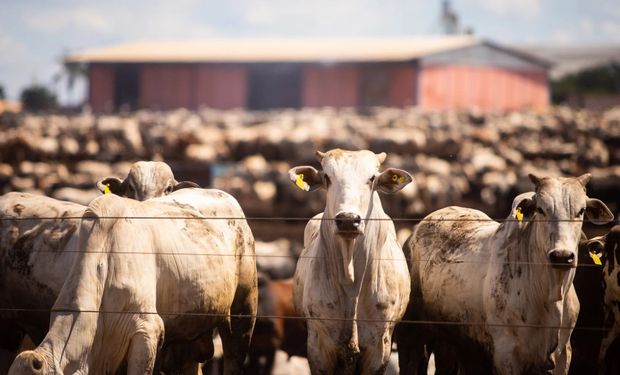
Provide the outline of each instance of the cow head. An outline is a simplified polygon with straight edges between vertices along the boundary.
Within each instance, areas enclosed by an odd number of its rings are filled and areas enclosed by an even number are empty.
[[[530,196],[526,196],[517,204],[517,208],[521,210],[524,219],[535,222],[534,229],[537,243],[545,249],[548,260],[553,267],[568,268],[575,267],[577,263],[577,252],[579,241],[581,237],[581,229],[584,217],[595,224],[603,224],[613,220],[613,215],[602,201],[587,197],[585,187],[591,176],[586,174],[576,178],[558,178],[540,177],[530,174],[530,179],[535,186],[535,193]]]
[[[111,193],[142,201],[148,199],[163,196],[180,189],[191,187],[198,187],[200,186],[190,181],[177,182],[170,168],[166,163],[149,161],[140,161],[133,164],[130,169],[128,176],[124,180],[114,177],[108,177],[97,182],[97,187],[102,193],[106,193],[106,187]]]
[[[589,254],[594,254],[599,257],[602,264],[606,267],[606,271],[609,275],[620,265],[620,225],[616,225],[604,236],[600,236],[589,239],[582,240],[579,245],[580,249],[580,255],[585,259],[592,256]],[[620,281],[617,281],[618,285],[620,286]]]
[[[392,193],[400,190],[412,181],[412,177],[404,170],[392,168],[379,172],[379,168],[386,158],[386,153],[376,154],[370,151],[348,151],[336,149],[324,153],[317,151],[316,155],[322,167],[321,172],[310,166],[300,166],[290,169],[289,178],[302,188],[311,191],[323,187],[327,192],[327,199],[324,217],[331,219],[335,234],[351,240],[364,232],[365,220],[371,211],[374,192]]]

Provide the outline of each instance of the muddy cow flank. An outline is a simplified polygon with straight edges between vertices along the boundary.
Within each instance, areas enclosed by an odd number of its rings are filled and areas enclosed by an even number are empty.
[[[454,206],[435,211],[422,220],[404,246],[411,272],[412,295],[406,318],[482,324],[442,325],[426,327],[411,325],[403,326],[398,338],[401,367],[412,373],[424,368],[425,348],[451,346],[451,352],[458,353],[459,366],[469,373],[485,373],[512,374],[550,371],[557,374],[567,373],[571,358],[570,335],[579,311],[579,303],[572,283],[577,262],[577,252],[583,218],[599,224],[611,221],[614,216],[601,201],[587,197],[585,188],[590,176],[584,175],[577,178],[540,178],[530,174],[536,192],[520,196],[514,207],[521,212],[516,219],[513,212],[501,225],[480,211]]]

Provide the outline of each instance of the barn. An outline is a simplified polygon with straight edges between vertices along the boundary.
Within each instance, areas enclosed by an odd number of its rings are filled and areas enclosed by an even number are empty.
[[[548,74],[550,64],[543,60],[471,35],[354,39],[218,39],[176,42],[138,42],[93,49],[70,54],[65,57],[65,64],[84,65],[89,80],[88,101],[93,110],[99,112],[146,108],[158,110],[207,107],[220,109],[241,108],[256,110],[279,108],[323,107],[417,106],[423,109],[435,109],[476,107],[481,109],[506,110],[526,107],[545,108],[549,101]]]

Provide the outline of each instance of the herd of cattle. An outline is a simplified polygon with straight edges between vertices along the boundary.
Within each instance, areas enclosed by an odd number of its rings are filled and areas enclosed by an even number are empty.
[[[216,354],[215,335],[221,340],[224,374],[269,371],[276,349],[307,356],[312,374],[383,374],[396,346],[401,373],[426,374],[431,354],[438,374],[620,373],[620,226],[614,227],[606,235],[587,239],[581,230],[584,219],[598,225],[613,222],[613,214],[602,201],[586,196],[589,173],[576,177],[529,176],[534,189],[514,197],[505,221],[497,222],[479,210],[453,206],[440,209],[423,218],[403,245],[398,242],[393,221],[384,211],[379,194],[396,193],[415,180],[402,168],[381,168],[387,156],[384,152],[334,150],[316,153],[321,169],[305,165],[290,168],[287,178],[304,192],[324,189],[326,198],[324,210],[308,221],[303,235],[303,248],[292,280],[273,281],[258,271],[252,231],[236,198],[218,189],[202,189],[190,181],[177,182],[169,166],[161,162],[136,162],[125,179],[107,178],[96,184],[103,194],[85,206],[31,193],[13,192],[0,195],[0,340],[9,374],[200,374],[202,364]],[[38,346],[33,350],[19,351],[27,337]]]

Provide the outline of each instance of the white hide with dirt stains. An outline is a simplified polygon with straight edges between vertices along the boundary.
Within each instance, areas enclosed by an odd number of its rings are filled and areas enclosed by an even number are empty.
[[[327,200],[324,212],[315,216],[307,225],[304,235],[304,249],[299,259],[295,275],[294,302],[296,309],[308,319],[308,356],[312,372],[316,374],[353,373],[356,368],[363,374],[383,373],[390,357],[392,331],[396,323],[403,315],[409,297],[409,275],[405,259],[397,240],[393,222],[383,211],[377,190],[394,193],[412,181],[407,172],[395,169],[379,172],[379,168],[386,155],[364,151],[350,152],[336,149],[326,153],[317,153],[323,169],[318,171],[311,167],[298,167],[290,169],[291,180],[296,181],[302,173],[310,191],[321,187],[327,189]],[[343,236],[338,234],[334,218],[341,212],[359,215],[361,219],[356,236]]]
[[[590,175],[585,175],[578,178],[544,178],[530,177],[536,186],[535,193],[525,193],[515,199],[510,216],[501,225],[480,211],[452,206],[431,213],[417,227],[404,247],[411,268],[412,280],[419,281],[418,291],[414,289],[411,308],[418,312],[415,318],[474,324],[440,326],[434,329],[443,333],[441,337],[456,345],[455,338],[481,348],[488,363],[483,363],[482,368],[495,371],[499,374],[520,374],[525,372],[550,370],[556,374],[566,374],[570,363],[571,349],[569,339],[579,311],[579,303],[572,285],[577,259],[577,251],[584,216],[597,224],[613,220],[613,215],[601,201],[587,197],[585,187]],[[569,260],[571,255],[575,258],[562,267],[552,267],[549,255],[556,250],[562,250]],[[516,207],[529,208],[521,222],[514,218]],[[415,356],[402,346],[400,356]],[[467,371],[466,361],[471,358],[460,358]],[[408,363],[414,368],[418,363]]]

